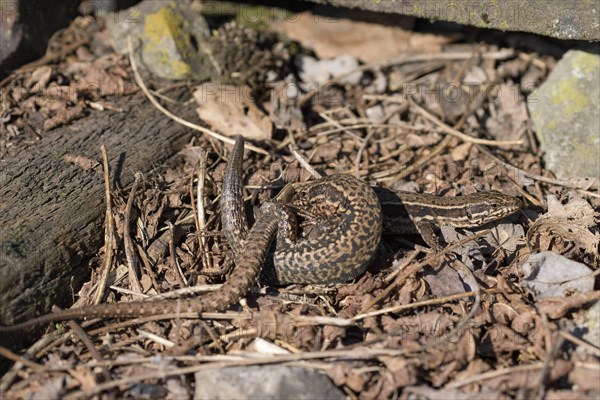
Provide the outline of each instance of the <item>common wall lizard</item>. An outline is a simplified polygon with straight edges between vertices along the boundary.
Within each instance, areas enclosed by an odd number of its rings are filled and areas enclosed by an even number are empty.
[[[508,216],[523,208],[520,199],[495,191],[483,191],[468,195],[453,197],[447,197],[401,191],[394,191],[384,188],[375,188],[383,210],[384,218],[384,232],[390,234],[419,234],[431,249],[435,251],[441,250],[435,230],[443,226],[450,226],[456,228],[475,228]]]
[[[334,283],[347,281],[361,274],[367,267],[377,248],[382,228],[381,205],[374,191],[360,179],[345,175],[334,175],[313,181],[285,186],[276,201],[264,202],[260,215],[249,231],[244,211],[242,175],[243,139],[238,137],[227,165],[221,202],[223,230],[233,250],[235,268],[221,289],[195,298],[104,304],[61,311],[44,315],[12,326],[0,326],[0,333],[14,332],[40,324],[71,319],[91,318],[155,316],[165,314],[214,311],[224,309],[244,295],[260,273],[272,240],[277,232],[277,241],[272,263],[267,263],[266,276],[276,284],[299,283]],[[388,231],[403,232],[412,225],[432,248],[439,249],[433,228],[445,225],[460,227],[473,227],[505,217],[520,209],[521,203],[515,198],[496,192],[482,192],[474,195],[451,198],[401,192],[395,197],[383,196],[381,200],[384,207],[392,205],[399,207],[397,215],[392,215],[399,223],[387,222]],[[310,226],[303,237],[297,237],[295,211],[299,212]]]
[[[267,263],[263,275],[270,283],[279,284],[299,283],[328,284],[345,282],[359,275],[365,271],[379,244],[382,227],[381,207],[373,189],[364,181],[348,175],[334,175],[303,183],[296,183],[286,186],[274,202],[267,202],[268,211],[277,215],[278,230],[276,247],[272,261]],[[244,244],[257,239],[248,233],[246,242],[247,222],[244,209],[241,171],[242,167],[243,138],[238,137],[227,168],[221,204],[223,228],[229,243],[236,255],[245,252]],[[305,237],[298,237],[296,214],[301,214],[310,226]]]
[[[181,313],[199,313],[224,309],[244,295],[259,275],[271,242],[279,228],[275,258],[275,267],[273,278],[281,283],[296,280],[297,274],[306,274],[305,282],[328,283],[345,281],[364,272],[379,243],[381,230],[381,210],[374,192],[365,182],[349,176],[333,176],[306,183],[288,185],[278,197],[278,201],[267,201],[261,207],[261,214],[249,232],[244,212],[242,176],[243,138],[239,135],[227,165],[221,202],[222,220],[225,234],[234,252],[234,269],[221,289],[198,297],[191,298],[104,304],[59,311],[44,315],[12,326],[0,326],[0,333],[14,332],[37,325],[63,320],[87,318],[118,318],[152,316]],[[310,208],[310,220],[318,235],[302,239],[296,237],[293,207]]]

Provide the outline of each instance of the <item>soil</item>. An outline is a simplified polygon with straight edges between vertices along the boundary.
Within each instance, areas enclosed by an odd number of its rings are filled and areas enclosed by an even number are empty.
[[[57,56],[14,72],[2,84],[0,136],[2,218],[2,323],[10,323],[49,311],[52,304],[88,304],[96,297],[105,302],[125,302],[153,296],[197,294],[228,278],[223,270],[229,247],[221,233],[218,202],[229,146],[205,131],[227,121],[233,135],[249,125],[270,124],[269,135],[251,142],[264,152],[247,151],[244,167],[249,209],[274,196],[286,182],[311,179],[311,174],[297,159],[304,158],[319,174],[346,173],[361,176],[373,186],[454,196],[494,189],[523,199],[525,210],[492,226],[466,232],[443,229],[440,237],[451,246],[445,257],[428,252],[420,237],[386,234],[368,272],[344,285],[269,287],[259,282],[246,298],[226,311],[189,318],[87,321],[56,324],[35,344],[16,352],[16,340],[4,338],[0,355],[16,363],[0,379],[3,398],[138,396],[157,387],[166,396],[190,392],[190,379],[176,378],[203,368],[270,363],[288,363],[321,370],[350,398],[407,398],[412,395],[435,398],[591,398],[598,393],[599,348],[574,335],[589,306],[600,298],[598,290],[546,299],[528,287],[521,268],[532,254],[551,251],[589,267],[598,289],[598,240],[599,182],[560,180],[544,169],[526,106],[557,61],[536,38],[539,51],[525,51],[470,34],[458,35],[402,30],[412,48],[357,69],[359,80],[338,75],[316,85],[288,58],[278,82],[265,83],[270,70],[255,72],[249,80],[227,89],[251,94],[222,108],[211,103],[211,125],[202,133],[181,126],[152,106],[139,88],[127,57],[113,52],[102,20],[78,19],[49,46]],[[164,106],[181,118],[200,125],[197,87],[189,82],[174,83],[154,78],[142,69],[140,77]],[[258,336],[287,354],[281,357],[263,353]],[[293,34],[314,38],[314,30],[298,21]],[[318,54],[304,48],[301,54],[314,56],[316,68],[324,68]],[[109,170],[102,168],[101,145],[107,149]],[[385,42],[375,41],[363,45],[386,50]],[[110,189],[110,204],[106,207],[106,180]],[[477,240],[464,239],[479,231]]]

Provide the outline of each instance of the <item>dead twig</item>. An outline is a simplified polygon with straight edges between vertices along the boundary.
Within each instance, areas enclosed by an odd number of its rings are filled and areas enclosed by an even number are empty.
[[[1,356],[16,363],[19,363],[23,365],[28,367],[37,372],[43,371],[44,367],[41,365],[25,358],[24,357],[14,353],[8,349],[0,345],[0,356]],[[1,388],[0,386],[0,391],[4,391],[3,384]]]
[[[587,191],[591,187],[592,187],[597,180],[585,185],[581,184],[581,185],[573,183],[563,180],[545,177],[543,176],[526,171],[514,166],[507,162],[500,159],[493,154],[485,147],[481,145],[477,145],[477,147],[480,151],[488,156],[501,165],[508,169],[510,169],[531,179],[545,183],[559,185],[568,188],[575,189],[589,196],[600,198],[600,194]]]
[[[134,75],[135,81],[152,104],[160,111],[167,116],[180,124],[195,130],[206,134],[215,139],[230,144],[234,145],[234,140],[211,130],[190,122],[172,113],[162,106],[150,92],[141,77],[138,70],[133,54],[133,47],[131,37],[128,35],[129,57],[130,62]],[[246,144],[245,148],[263,155],[268,155],[268,152],[251,144]]]
[[[131,220],[131,212],[135,195],[142,178],[142,174],[139,172],[135,174],[135,179],[131,189],[124,213],[123,230],[123,235],[124,249],[127,261],[129,283],[132,290],[138,293],[143,293],[143,289],[139,279],[140,270],[139,267],[139,260],[135,252],[135,248],[131,236],[130,228]]]
[[[311,166],[309,162],[300,154],[296,146],[290,143],[289,148],[289,149],[292,154],[299,163],[304,168],[316,179],[322,178],[323,176]]]
[[[107,152],[105,145],[101,145],[104,173],[105,203],[106,207],[105,216],[105,249],[104,262],[102,266],[96,290],[91,304],[100,304],[103,298],[110,270],[113,262],[114,254],[114,245],[115,241],[114,234],[114,220],[111,209],[112,205],[109,168]]]
[[[460,247],[469,242],[477,239],[491,233],[491,229],[487,229],[478,233],[456,242],[448,246],[438,253],[434,253],[427,257],[422,261],[403,270],[390,285],[363,308],[362,313],[366,312],[371,308],[389,295],[392,291],[398,287],[409,277],[413,274],[419,271],[434,260]]]
[[[67,324],[71,329],[80,339],[87,349],[88,351],[96,361],[100,361],[104,358],[96,348],[86,333],[78,323],[72,320],[67,322]],[[102,375],[104,381],[110,381],[111,377],[107,366],[101,367]]]
[[[475,138],[461,132],[456,129],[449,126],[417,104],[412,97],[409,96],[408,100],[411,107],[425,118],[441,128],[443,132],[453,136],[465,142],[476,144],[483,144],[491,146],[508,146],[519,145],[523,143],[523,140],[500,141]]]
[[[212,260],[209,255],[208,244],[206,238],[203,234],[206,230],[206,217],[204,200],[205,196],[205,180],[206,174],[207,152],[202,149],[199,149],[199,157],[198,162],[192,173],[192,179],[190,179],[190,194],[191,202],[194,213],[194,218],[198,235],[198,243],[201,255],[202,270],[213,270]],[[196,194],[194,202],[193,179],[194,174],[197,178]]]

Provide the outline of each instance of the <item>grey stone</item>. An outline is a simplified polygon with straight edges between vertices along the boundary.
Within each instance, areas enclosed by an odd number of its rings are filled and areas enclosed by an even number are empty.
[[[539,91],[535,91],[528,97],[528,106],[544,155],[545,167],[560,177],[600,177],[600,58],[599,54],[570,49],[557,64],[544,84],[540,86]]]
[[[345,395],[334,385],[327,376],[315,371],[301,368],[270,365],[266,366],[236,367],[201,371],[195,374],[195,390],[194,399],[264,399],[268,398],[285,399],[344,399]]]
[[[190,78],[203,80],[218,76],[216,69],[210,59],[210,52],[206,47],[207,40],[210,36],[210,31],[206,21],[199,11],[193,8],[190,4],[183,2],[152,1],[146,0],[134,6],[106,18],[106,22],[112,36],[116,51],[123,53],[128,53],[128,47],[127,36],[131,35],[134,45],[141,41],[140,51],[135,54],[137,61],[143,63],[151,72],[163,78],[176,80]]]
[[[585,313],[578,315],[575,321],[576,325],[576,329],[574,333],[577,336],[581,336],[583,339],[597,348],[600,347],[600,301],[596,301]]]
[[[559,254],[549,251],[542,252],[530,255],[524,264],[519,267],[519,271],[522,275],[522,284],[533,292],[537,298],[562,297],[567,296],[570,292],[587,293],[592,291],[594,287],[594,282],[588,277],[594,272],[584,264],[571,260]]]
[[[482,28],[492,28],[508,31],[517,31],[530,32],[562,39],[600,41],[600,2],[596,1],[529,0],[527,1],[467,0],[367,1],[363,0],[311,0],[313,2],[380,12],[408,15],[431,20],[441,20],[454,22],[465,25],[470,25]],[[399,16],[400,21],[407,17]]]

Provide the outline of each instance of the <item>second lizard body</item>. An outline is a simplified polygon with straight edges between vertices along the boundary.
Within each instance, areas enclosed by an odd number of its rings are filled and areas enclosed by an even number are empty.
[[[242,136],[238,137],[227,166],[221,203],[223,229],[234,251],[234,269],[220,289],[197,297],[154,301],[143,301],[103,304],[70,309],[48,314],[11,326],[0,326],[0,333],[14,332],[37,325],[58,321],[87,318],[115,318],[138,317],[186,313],[198,313],[222,310],[240,299],[255,282],[265,262],[267,252],[279,226],[278,249],[275,253],[276,278],[279,283],[297,282],[299,274],[307,278],[302,282],[319,283],[343,282],[364,272],[379,243],[381,230],[381,210],[375,194],[367,184],[360,180],[349,176],[337,175],[301,184],[289,185],[278,198],[281,202],[267,201],[261,207],[261,214],[252,227],[248,231],[243,201],[242,162],[244,144]],[[308,210],[314,219],[318,238],[296,239],[295,220],[288,202],[293,207],[300,207]]]
[[[345,282],[363,273],[376,251],[382,231],[382,210],[380,201],[386,206],[393,205],[401,208],[392,215],[386,215],[388,231],[399,233],[417,230],[434,250],[440,250],[433,229],[445,225],[460,227],[474,227],[502,218],[519,210],[521,205],[518,199],[498,192],[483,192],[472,195],[452,198],[399,192],[392,201],[388,197],[378,198],[374,191],[362,180],[346,175],[335,175],[304,183],[286,185],[276,201],[267,201],[261,207],[259,216],[252,228],[248,230],[243,201],[242,163],[244,143],[243,138],[238,137],[227,165],[221,202],[223,230],[233,250],[235,268],[220,290],[191,298],[104,304],[71,309],[48,314],[11,326],[0,326],[0,333],[14,332],[40,324],[71,319],[140,317],[184,313],[198,313],[222,310],[240,299],[254,283],[265,263],[271,242],[277,234],[277,242],[272,262],[267,263],[266,277],[275,284],[300,283],[327,284]],[[309,226],[300,238],[297,233],[296,211],[301,214]]]

